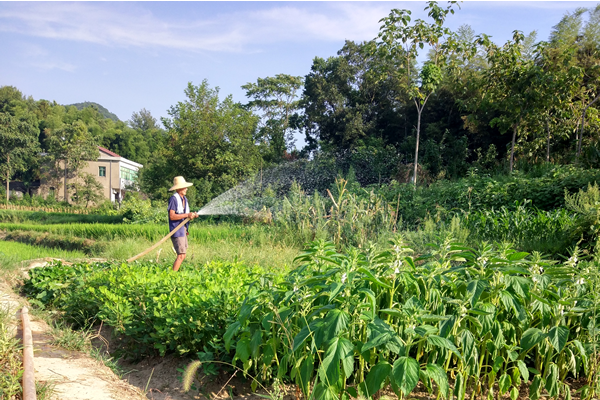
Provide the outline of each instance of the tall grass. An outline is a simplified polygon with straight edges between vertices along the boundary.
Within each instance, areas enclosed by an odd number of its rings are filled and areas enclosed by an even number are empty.
[[[280,206],[273,214],[274,225],[290,236],[298,243],[303,243],[317,239],[326,239],[331,240],[338,246],[366,246],[370,242],[377,241],[381,234],[395,230],[397,221],[397,213],[394,209],[383,197],[364,189],[359,193],[349,190],[347,181],[343,179],[337,179],[336,184],[332,191],[327,190],[327,198],[316,192],[311,195],[304,192],[297,184],[293,185],[289,195],[284,198]]]

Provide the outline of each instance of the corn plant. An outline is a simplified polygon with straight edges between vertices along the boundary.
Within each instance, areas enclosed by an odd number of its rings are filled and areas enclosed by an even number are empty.
[[[492,399],[497,391],[516,400],[522,383],[530,383],[530,398],[535,400],[543,395],[570,398],[570,389],[564,382],[567,377],[591,376],[592,334],[599,320],[589,302],[589,286],[578,281],[577,267],[571,263],[559,264],[542,258],[539,253],[518,252],[507,246],[499,248],[484,244],[475,250],[447,240],[432,245],[429,256],[415,257],[399,237],[386,252],[376,253],[371,249],[339,254],[331,242],[315,241],[297,258],[298,266],[280,283],[263,280],[256,295],[248,296],[241,308],[236,322],[225,333],[225,346],[235,351],[234,361],[240,362],[245,371],[264,380],[287,379],[295,382],[308,398],[319,399],[351,398],[360,395],[370,398],[388,384],[400,397],[409,395],[419,382],[440,397],[464,399],[467,393]],[[450,386],[448,375],[454,379],[454,388]]]

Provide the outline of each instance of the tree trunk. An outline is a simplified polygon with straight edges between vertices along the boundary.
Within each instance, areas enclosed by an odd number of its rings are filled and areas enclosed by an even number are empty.
[[[64,175],[64,195],[63,200],[67,202],[68,202],[67,187],[68,184],[67,179],[67,169],[65,164]],[[66,165],[66,162],[65,163]]]
[[[516,139],[516,135],[518,127],[518,123],[513,126],[513,134],[511,143],[510,160],[510,166],[509,168],[511,173],[513,171],[514,157],[514,150]]]
[[[419,105],[419,101],[416,98],[414,99],[418,114],[417,129],[417,133],[415,150],[414,169],[414,173],[413,177],[414,181],[414,188],[416,188],[417,182],[418,155],[420,136],[420,132],[421,118],[422,112],[431,94],[430,92],[425,98],[422,105]]]
[[[422,108],[417,107],[418,113],[417,131],[416,142],[415,152],[414,163],[414,168],[413,179],[414,187],[416,188],[417,183],[417,179],[418,157],[419,146],[420,134],[420,129]]]
[[[550,133],[549,124],[547,120],[546,121],[547,137],[546,162],[549,162],[550,156]]]
[[[6,186],[6,204],[9,204],[9,186],[10,168],[10,155],[8,155],[7,158],[7,167]]]
[[[593,100],[592,102],[585,107],[582,113],[582,118],[580,134],[578,135],[577,142],[576,154],[576,158],[579,159],[581,152],[583,134],[585,119],[585,115],[587,111],[587,109],[593,105],[599,98],[600,100],[600,94],[598,94]]]

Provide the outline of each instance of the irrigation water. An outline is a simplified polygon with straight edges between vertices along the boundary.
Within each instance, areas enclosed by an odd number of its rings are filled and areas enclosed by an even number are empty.
[[[311,194],[316,191],[322,193],[333,185],[337,176],[346,175],[352,165],[354,168],[355,179],[362,185],[388,182],[392,171],[396,170],[399,160],[392,154],[374,151],[361,153],[357,157],[357,152],[351,151],[338,152],[335,156],[316,156],[309,160],[304,159],[283,163],[271,168],[259,172],[246,181],[214,198],[198,211],[198,215],[237,215],[244,216],[251,215],[265,207],[270,209],[277,203],[276,198],[284,196],[288,193],[294,182],[298,184],[305,193]]]
[[[279,165],[260,172],[233,188],[214,198],[197,212],[200,215],[250,215],[264,207],[271,207],[275,201],[275,197],[285,195],[289,190],[294,182],[298,183],[305,191],[312,192],[324,184],[324,175],[312,175],[310,169],[310,161],[304,160],[297,160],[292,162]]]

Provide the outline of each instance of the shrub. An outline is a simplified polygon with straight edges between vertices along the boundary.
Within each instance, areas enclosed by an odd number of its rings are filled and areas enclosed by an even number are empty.
[[[579,192],[571,195],[565,189],[565,199],[566,207],[576,212],[578,216],[578,225],[575,234],[583,238],[587,245],[594,245],[597,237],[598,239],[600,232],[600,192],[597,182],[593,185],[589,184],[587,190],[579,190]]]

